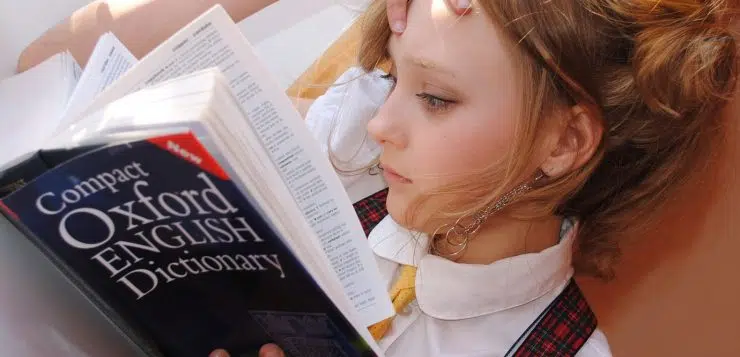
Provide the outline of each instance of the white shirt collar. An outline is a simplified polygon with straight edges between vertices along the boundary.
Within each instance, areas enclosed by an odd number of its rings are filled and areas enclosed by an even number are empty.
[[[381,257],[395,262],[400,264],[418,266],[422,258],[428,254],[428,235],[408,230],[394,221],[390,215],[386,215],[372,230],[368,237],[368,241],[375,254]]]
[[[428,253],[428,237],[424,234],[410,231],[400,226],[388,215],[371,232],[368,239],[371,247],[377,256],[402,264],[417,266],[416,289],[417,300],[421,309],[428,315],[439,319],[452,320],[469,318],[493,313],[523,305],[544,295],[559,286],[573,275],[571,260],[573,239],[577,231],[577,225],[570,229],[563,229],[563,235],[559,243],[538,253],[530,253],[507,258],[487,265],[460,264]],[[566,221],[563,228],[571,228],[570,223]]]

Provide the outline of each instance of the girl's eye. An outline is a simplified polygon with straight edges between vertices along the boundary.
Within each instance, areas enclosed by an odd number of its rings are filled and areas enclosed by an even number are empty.
[[[452,105],[456,103],[455,101],[438,97],[427,93],[420,93],[415,95],[421,100],[428,110],[435,113],[438,112],[442,112],[448,110]]]
[[[439,97],[437,96],[426,93],[420,93],[416,95],[422,102],[428,111],[435,113],[443,112],[449,109],[456,101]],[[383,75],[382,74],[381,78],[390,82],[391,82],[392,86],[391,90],[395,89],[397,78],[393,74],[390,73]]]

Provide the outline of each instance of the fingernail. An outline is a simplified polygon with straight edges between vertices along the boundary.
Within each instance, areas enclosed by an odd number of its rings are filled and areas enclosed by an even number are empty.
[[[229,357],[229,356],[228,352],[222,349],[218,349],[213,351],[209,354],[209,357]]]
[[[459,10],[465,10],[471,7],[471,1],[469,0],[457,0],[457,6]]]
[[[402,21],[394,21],[391,27],[392,31],[398,33],[402,33],[405,29],[406,26],[404,22]]]

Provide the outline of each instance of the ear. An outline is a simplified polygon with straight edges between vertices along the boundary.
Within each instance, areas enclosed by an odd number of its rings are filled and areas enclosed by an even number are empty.
[[[604,127],[599,117],[582,105],[575,105],[564,113],[560,128],[554,134],[558,136],[553,141],[554,145],[543,162],[540,168],[548,177],[554,178],[562,176],[585,165],[594,155],[601,141]]]

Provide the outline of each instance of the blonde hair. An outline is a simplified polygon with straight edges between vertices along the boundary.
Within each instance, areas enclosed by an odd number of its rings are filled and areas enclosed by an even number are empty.
[[[581,168],[550,182],[521,199],[519,207],[533,216],[551,214],[576,217],[580,222],[574,262],[578,271],[604,278],[612,277],[612,267],[619,255],[618,238],[637,228],[689,174],[704,157],[719,125],[717,111],[735,88],[736,42],[729,30],[729,7],[724,0],[479,0],[475,3],[503,30],[512,44],[521,50],[524,107],[522,120],[518,125],[518,146],[510,152],[506,168],[493,168],[485,173],[475,173],[477,185],[473,186],[466,179],[435,194],[456,194],[456,205],[439,215],[460,217],[479,210],[494,201],[522,175],[533,148],[541,121],[560,105],[581,104],[603,121],[604,131],[600,146],[591,160]],[[365,14],[359,62],[368,71],[389,59],[385,48],[391,35],[385,14],[385,0],[373,2]]]

